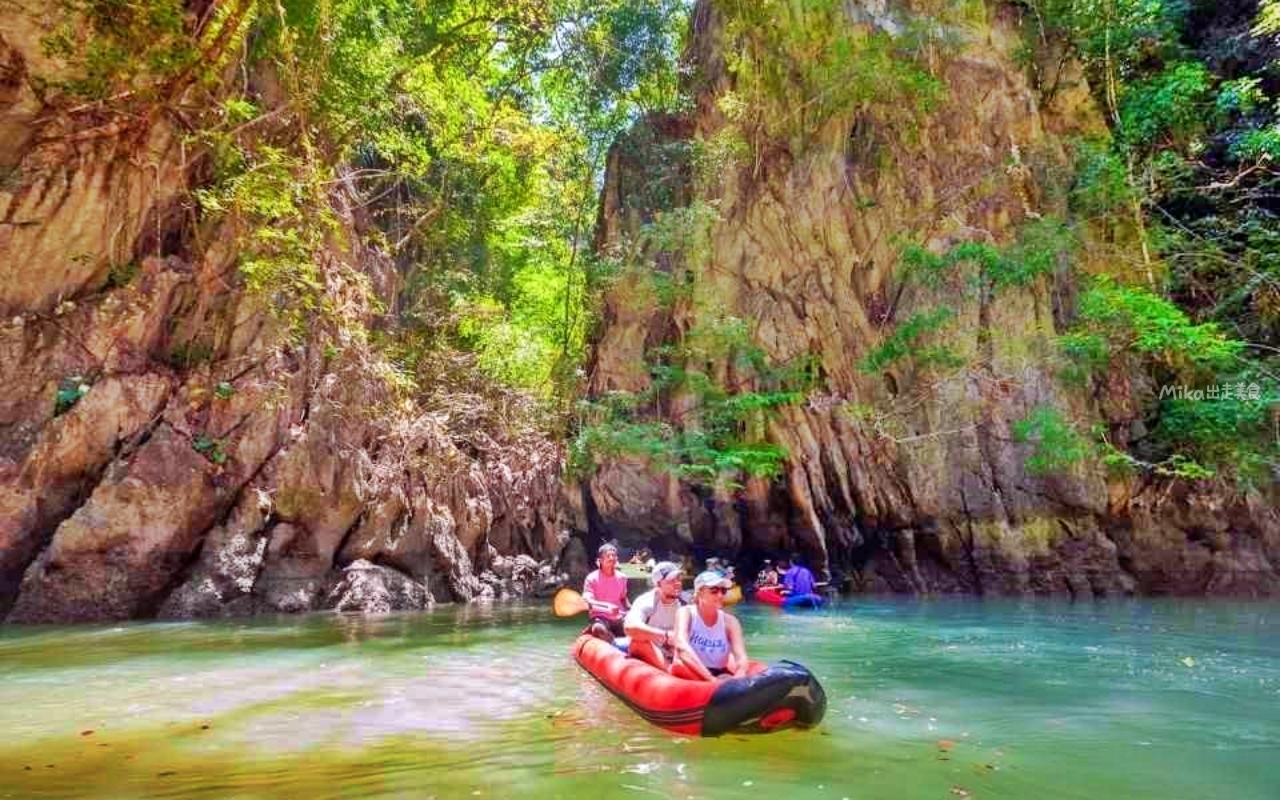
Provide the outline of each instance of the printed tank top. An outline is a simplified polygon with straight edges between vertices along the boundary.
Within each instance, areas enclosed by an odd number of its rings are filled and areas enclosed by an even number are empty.
[[[690,645],[704,665],[711,669],[724,669],[727,665],[729,653],[729,645],[725,629],[725,621],[723,612],[718,611],[715,623],[709,627],[705,624],[696,609],[691,609],[691,623],[689,637]]]

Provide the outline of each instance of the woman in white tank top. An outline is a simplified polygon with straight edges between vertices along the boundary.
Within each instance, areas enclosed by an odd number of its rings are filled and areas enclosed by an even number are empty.
[[[679,609],[676,627],[676,664],[671,672],[710,681],[721,675],[740,676],[746,674],[748,663],[741,627],[737,619],[723,610],[725,594],[733,584],[718,572],[707,571],[698,575],[694,582],[694,604]]]

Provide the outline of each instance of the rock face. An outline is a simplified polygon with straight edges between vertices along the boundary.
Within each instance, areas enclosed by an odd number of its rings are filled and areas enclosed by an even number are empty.
[[[787,406],[768,425],[767,438],[789,452],[782,479],[747,480],[738,491],[699,492],[637,459],[611,460],[585,486],[594,530],[616,532],[629,544],[675,543],[755,557],[784,548],[802,551],[816,567],[867,591],[1091,595],[1150,593],[1272,595],[1280,591],[1280,521],[1274,501],[1225,495],[1220,488],[1112,479],[1087,461],[1052,476],[1033,475],[1025,466],[1033,445],[1015,442],[1011,424],[1046,405],[1073,420],[1128,425],[1124,413],[1061,384],[1051,372],[1052,337],[1069,323],[1074,284],[1067,268],[997,293],[972,290],[974,275],[962,273],[934,286],[908,280],[899,251],[905,241],[941,254],[962,241],[1006,246],[1021,224],[1066,212],[1053,180],[1067,165],[1064,137],[1101,127],[1083,89],[1063,93],[1045,109],[1012,57],[1019,36],[1013,7],[991,7],[987,21],[956,28],[959,46],[933,53],[928,68],[945,88],[944,99],[928,113],[872,102],[821,123],[802,151],[777,141],[688,194],[718,203],[705,261],[685,267],[692,299],[664,306],[625,276],[607,298],[590,381],[592,395],[644,389],[646,352],[718,317],[749,320],[751,337],[774,365],[809,360],[820,379],[803,403]],[[725,66],[722,24],[710,2],[698,3],[692,51],[704,74],[696,119],[684,124],[651,120],[633,137],[660,148],[689,135],[709,141],[727,125],[721,101],[734,86]],[[598,240],[606,250],[657,212],[633,195],[658,160],[619,146],[611,158]],[[856,364],[914,314],[947,308],[954,316],[933,340],[948,346],[965,366],[938,370],[903,358],[869,374]],[[847,3],[848,26],[902,31],[905,12],[884,3]],[[677,426],[686,410],[680,397],[662,399],[657,412]],[[711,368],[725,386],[752,380],[723,362]],[[670,271],[659,258],[652,270]]]
[[[116,129],[33,94],[31,75],[56,75],[61,66],[41,56],[45,3],[5,12],[0,30],[0,620],[20,622],[207,616],[320,609],[387,611],[529,591],[556,579],[547,565],[558,552],[559,449],[545,440],[414,411],[391,395],[375,352],[342,331],[297,339],[259,296],[243,290],[236,264],[234,221],[192,233],[191,211],[183,209],[197,155],[180,144],[162,114]],[[353,246],[333,255],[354,267],[388,301],[398,286],[389,258],[361,245],[351,191],[339,184],[330,200]],[[335,276],[325,288],[369,323],[375,317],[367,297]]]

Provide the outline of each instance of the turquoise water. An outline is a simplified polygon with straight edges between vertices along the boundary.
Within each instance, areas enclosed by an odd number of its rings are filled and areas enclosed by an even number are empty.
[[[471,798],[769,798],[1091,800],[1276,800],[1280,787],[1280,606],[1130,601],[1100,605],[964,601],[911,603],[857,601],[819,612],[790,613],[738,605],[752,658],[799,660],[820,677],[830,697],[827,718],[817,730],[704,740],[670,735],[643,722],[572,663],[567,651],[578,624],[554,618],[544,605],[447,608],[420,615],[367,618],[328,615],[226,623],[145,623],[93,628],[0,628],[0,797]]]

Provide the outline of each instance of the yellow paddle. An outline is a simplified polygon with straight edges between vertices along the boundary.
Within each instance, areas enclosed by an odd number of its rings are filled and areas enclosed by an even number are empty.
[[[570,617],[589,610],[589,602],[578,592],[566,587],[560,589],[553,597],[553,609],[556,616],[561,617]]]
[[[561,617],[571,617],[589,610],[591,603],[578,592],[565,586],[556,592],[553,598],[553,609],[556,616]],[[725,597],[725,605],[735,604],[742,601],[743,597],[741,588],[736,584],[730,588]],[[597,605],[609,607],[613,604],[599,603]]]

